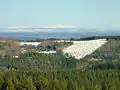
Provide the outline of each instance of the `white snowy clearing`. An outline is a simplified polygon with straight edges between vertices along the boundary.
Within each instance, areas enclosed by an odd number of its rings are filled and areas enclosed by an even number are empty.
[[[107,40],[105,39],[97,39],[97,40],[83,41],[73,41],[73,45],[72,45],[69,47],[64,49],[63,51],[64,53],[68,53],[68,55],[75,57],[77,59],[81,59],[85,57],[87,55],[91,54],[92,53],[107,42]]]
[[[20,42],[20,46],[27,45],[32,45],[37,46],[42,43],[40,42]]]

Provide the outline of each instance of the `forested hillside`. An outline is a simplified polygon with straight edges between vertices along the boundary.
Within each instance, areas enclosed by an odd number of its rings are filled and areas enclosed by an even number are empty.
[[[19,56],[21,57],[17,58],[14,58],[8,55],[7,55],[4,57],[1,56],[0,61],[0,69],[8,69],[12,70],[10,69],[20,70],[24,70],[28,71],[33,70],[39,70],[37,71],[44,70],[54,69],[69,68],[75,68],[77,60],[71,57],[69,58],[65,57],[61,52],[57,52],[56,54],[42,54],[35,52],[29,52],[25,53]]]
[[[120,69],[120,40],[110,39],[109,39],[107,43],[103,46],[90,55],[85,57],[84,60],[85,61],[90,64],[87,65],[91,68],[96,69]]]
[[[1,44],[0,45],[1,45],[1,50],[3,47],[6,51],[6,47],[8,49],[10,47],[11,47],[10,50],[13,49],[12,51],[8,52],[7,53],[4,57],[2,55],[0,58],[0,69],[6,69],[29,70],[41,70],[58,69],[69,68],[84,69],[88,68],[101,69],[119,69],[120,67],[119,62],[120,64],[119,58],[120,60],[120,37],[116,36],[112,37],[109,36],[105,37],[95,37],[98,38],[107,38],[108,42],[93,53],[92,54],[87,56],[83,59],[79,60],[74,59],[74,57],[69,57],[69,58],[64,55],[60,48],[63,47],[61,48],[67,47],[65,46],[70,44],[59,43],[61,44],[57,43],[55,45],[58,50],[56,54],[42,54],[35,52],[30,51],[23,54],[21,54],[19,58],[14,58],[12,57],[12,53],[14,53],[14,51],[19,51],[19,47],[15,44],[11,45],[11,44],[9,45],[10,42],[5,42]],[[44,44],[40,45],[43,47]],[[2,44],[6,44],[4,45],[2,45]],[[16,45],[16,47],[14,46]],[[39,45],[38,47],[40,47]]]
[[[90,70],[81,71],[79,70],[49,70],[51,71],[33,72],[29,72],[11,71],[0,71],[0,89],[3,90],[119,90],[120,88],[120,71],[110,70],[94,70],[96,71]]]
[[[116,36],[118,37],[95,37],[98,38],[107,38],[108,42],[103,46],[98,49],[93,53],[92,54],[85,57],[84,59],[78,60],[73,57],[68,57],[67,54],[65,56],[62,52],[59,48],[56,54],[42,54],[35,52],[27,52],[23,54],[20,54],[19,58],[14,58],[9,54],[4,55],[6,56],[1,55],[0,58],[0,89],[3,90],[120,90],[120,41],[120,37]],[[56,46],[61,48],[62,43],[61,45]],[[1,47],[5,46],[7,45],[1,45],[3,46]]]

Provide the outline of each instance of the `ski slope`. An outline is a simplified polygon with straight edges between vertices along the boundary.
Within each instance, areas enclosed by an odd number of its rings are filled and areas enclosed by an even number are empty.
[[[83,41],[73,41],[73,45],[72,45],[69,47],[64,49],[63,51],[64,53],[68,53],[69,56],[72,56],[76,58],[77,59],[81,59],[85,57],[87,55],[91,54],[92,53],[106,43],[108,41],[105,39],[97,39],[97,40]]]

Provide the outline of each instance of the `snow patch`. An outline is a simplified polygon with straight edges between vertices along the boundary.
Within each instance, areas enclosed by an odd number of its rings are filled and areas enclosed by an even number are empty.
[[[64,49],[63,51],[64,53],[68,53],[68,55],[75,57],[77,59],[81,59],[85,57],[87,55],[89,55],[99,48],[107,42],[107,40],[105,39],[97,39],[97,40],[83,41],[73,41],[73,45],[72,45],[69,47]]]

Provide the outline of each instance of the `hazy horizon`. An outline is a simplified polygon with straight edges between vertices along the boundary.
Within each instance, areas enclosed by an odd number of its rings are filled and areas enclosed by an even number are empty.
[[[0,4],[0,36],[7,37],[12,37],[20,39],[28,38],[26,39],[37,38],[45,38],[56,37],[54,38],[61,37],[69,38],[72,37],[95,36],[102,35],[120,35],[120,20],[119,15],[120,17],[120,1],[118,0],[68,0],[62,0],[58,1],[54,0],[47,1],[49,0],[40,1],[42,0],[22,0],[18,1],[14,0],[2,0]]]
[[[0,4],[0,28],[3,28],[13,26],[53,26],[61,25],[73,27],[82,28],[92,28],[99,29],[116,28],[120,28],[120,17],[119,19],[120,13],[120,1],[118,0],[77,0],[62,0],[58,1],[54,0],[47,1],[49,0],[40,1],[42,0],[22,0],[18,1],[14,0],[2,0]]]

